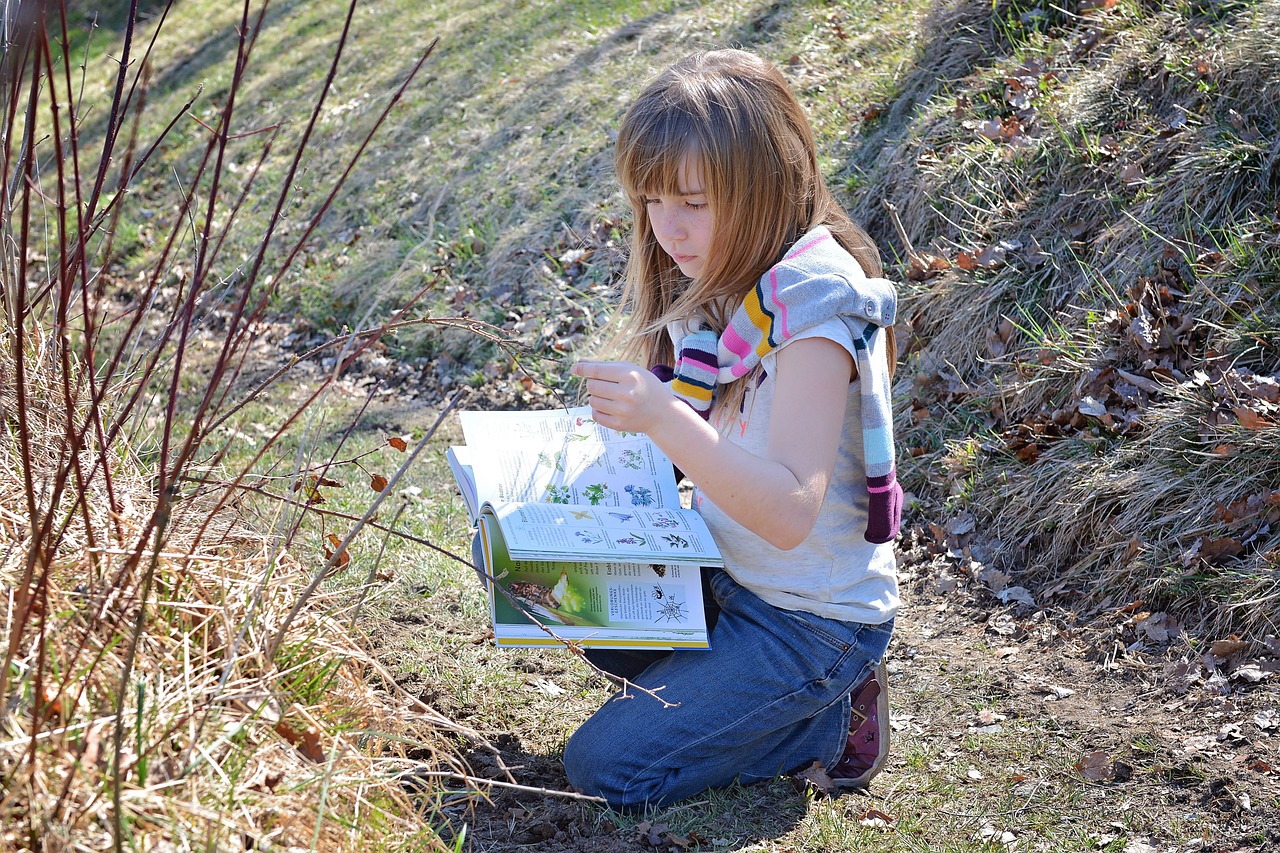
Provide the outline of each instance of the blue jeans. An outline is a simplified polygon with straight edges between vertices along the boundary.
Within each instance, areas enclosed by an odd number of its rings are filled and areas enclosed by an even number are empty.
[[[775,608],[736,583],[723,570],[711,570],[710,586],[721,609],[709,650],[678,650],[652,664],[633,681],[679,706],[668,708],[636,690],[610,698],[569,740],[563,756],[568,780],[582,792],[603,797],[613,807],[623,809],[666,804],[737,780],[746,784],[801,770],[817,761],[828,769],[842,756],[850,723],[850,692],[884,656],[892,633],[893,621],[878,626],[841,622],[802,612]]]

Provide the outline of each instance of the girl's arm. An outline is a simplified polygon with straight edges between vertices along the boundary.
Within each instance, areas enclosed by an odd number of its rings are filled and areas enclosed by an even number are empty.
[[[756,456],[725,438],[647,370],[626,362],[578,362],[570,372],[584,379],[595,421],[612,429],[646,433],[701,491],[729,516],[777,548],[790,549],[800,544],[812,530],[833,472],[846,409],[848,388],[854,369],[853,358],[841,345],[824,338],[808,338],[792,342],[777,352],[775,385],[766,456]]]

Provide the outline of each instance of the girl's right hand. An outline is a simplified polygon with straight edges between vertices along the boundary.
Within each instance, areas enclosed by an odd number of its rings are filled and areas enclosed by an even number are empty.
[[[571,368],[571,375],[583,378],[594,420],[602,426],[619,431],[649,433],[678,402],[663,383],[649,371],[630,362],[600,362],[584,361],[575,363]]]

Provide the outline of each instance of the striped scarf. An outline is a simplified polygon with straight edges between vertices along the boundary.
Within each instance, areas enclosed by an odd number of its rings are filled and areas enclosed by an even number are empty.
[[[799,333],[832,317],[839,317],[851,331],[860,381],[862,438],[869,498],[868,542],[885,543],[898,536],[903,492],[896,479],[890,380],[883,328],[893,324],[896,310],[895,284],[883,278],[867,278],[856,260],[841,247],[824,225],[806,233],[779,263],[766,272],[733,315],[726,329],[718,338],[712,330],[694,327],[676,343],[677,361],[672,372],[671,391],[707,418],[718,386],[740,379],[758,365],[763,357]]]

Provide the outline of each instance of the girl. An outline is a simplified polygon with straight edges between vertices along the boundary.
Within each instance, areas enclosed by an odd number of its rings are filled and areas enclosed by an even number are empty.
[[[881,665],[898,605],[892,538],[896,535],[902,494],[894,479],[889,389],[896,296],[869,238],[839,207],[821,179],[807,119],[778,69],[748,52],[724,50],[689,56],[653,81],[626,114],[616,142],[619,178],[634,210],[633,244],[622,302],[631,334],[626,353],[653,371],[629,362],[578,362],[571,373],[583,379],[596,422],[609,428],[647,433],[696,487],[693,504],[704,516],[726,561],[724,570],[704,570],[714,606],[711,650],[669,652],[655,661],[633,653],[591,653],[600,666],[662,696],[673,708],[643,698],[614,696],[573,735],[564,749],[571,784],[622,809],[667,803],[734,781],[749,782],[820,767],[839,785],[862,785],[880,768],[887,746],[887,702]]]

